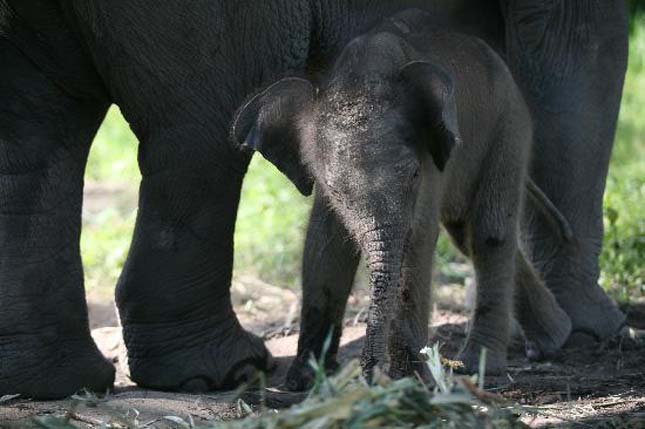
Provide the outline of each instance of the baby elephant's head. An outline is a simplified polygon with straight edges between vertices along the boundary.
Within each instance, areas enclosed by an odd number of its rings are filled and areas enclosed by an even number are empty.
[[[337,65],[328,81],[319,90],[307,79],[292,77],[283,79],[271,85],[245,103],[235,116],[231,137],[238,147],[259,152],[285,174],[304,195],[311,194],[313,182],[340,216],[369,261],[381,264],[385,258],[400,262],[403,255],[403,242],[409,230],[415,207],[420,177],[431,168],[444,169],[453,148],[458,142],[457,121],[453,82],[449,75],[438,66],[420,61],[404,63],[392,70],[391,62],[381,71],[371,62],[365,67],[353,66],[349,69]]]
[[[255,96],[238,111],[232,129],[232,138],[240,148],[258,151],[284,173],[304,195],[310,194],[314,183],[340,217],[367,260],[370,279],[371,303],[368,331],[362,362],[365,374],[370,377],[373,366],[382,363],[394,294],[400,281],[407,240],[412,229],[422,176],[433,169],[443,170],[458,139],[456,109],[453,83],[449,75],[439,67],[427,62],[417,61],[396,66],[395,56],[382,55],[388,50],[376,49],[373,55],[368,49],[362,53],[343,54],[331,74],[331,78],[318,90],[307,80],[300,78],[288,78],[278,81]]]

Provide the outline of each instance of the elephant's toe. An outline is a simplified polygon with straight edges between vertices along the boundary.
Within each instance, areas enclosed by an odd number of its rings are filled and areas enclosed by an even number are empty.
[[[571,334],[566,341],[565,346],[567,348],[575,348],[591,346],[595,346],[599,344],[600,340],[598,336],[594,333],[590,331],[584,330],[574,330]]]
[[[463,363],[463,367],[458,369],[458,372],[469,374],[478,374],[480,371],[480,366],[484,363],[486,375],[501,375],[506,371],[507,365],[507,355],[506,351],[486,349],[486,354],[482,353],[483,346],[475,344],[467,344],[455,359]]]
[[[573,348],[596,347],[600,344],[610,346],[614,345],[623,348],[641,347],[645,341],[645,331],[632,328],[625,324],[623,324],[614,335],[602,339],[592,331],[585,329],[574,329],[566,342],[564,348]]]
[[[310,389],[314,384],[316,376],[316,372],[312,366],[309,359],[298,357],[295,358],[289,369],[283,386],[286,390],[294,392],[300,392]],[[325,363],[326,373],[330,374],[337,370],[339,366],[335,359],[327,359]]]
[[[532,361],[541,361],[550,360],[556,357],[558,349],[554,348],[543,348],[539,346],[536,342],[527,340],[525,343],[525,353],[527,358]]]
[[[523,319],[522,328],[523,334],[525,341],[525,354],[528,359],[534,361],[540,361],[552,359],[557,356],[571,334],[572,330],[571,318],[560,308],[558,307],[547,316],[544,315],[540,318],[529,318]]]
[[[181,391],[193,393],[234,388],[245,382],[252,382],[259,372],[267,372],[274,368],[273,360],[261,339],[239,328],[234,334],[228,333],[223,337],[210,337],[190,346],[180,344],[168,345],[169,350],[159,356],[151,356],[140,352],[134,356],[128,356],[132,380],[142,387],[172,391]],[[141,351],[141,345],[136,349]]]
[[[54,343],[48,343],[34,338],[24,344],[18,344],[20,352],[4,353],[0,350],[3,357],[0,366],[0,396],[18,394],[22,397],[43,400],[62,399],[84,389],[100,393],[104,393],[113,386],[115,375],[115,367],[103,357],[90,338],[66,340],[62,339]]]

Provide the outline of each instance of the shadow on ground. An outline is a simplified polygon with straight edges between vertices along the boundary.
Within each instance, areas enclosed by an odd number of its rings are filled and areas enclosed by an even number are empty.
[[[630,340],[565,351],[552,361],[539,363],[529,362],[524,358],[522,344],[518,341],[511,350],[508,372],[504,376],[487,378],[487,389],[519,404],[525,411],[524,422],[531,427],[570,427],[645,428],[645,349]],[[102,398],[82,396],[64,401],[38,402],[17,398],[0,402],[0,427],[43,427],[34,425],[33,417],[68,416],[77,427],[99,427],[120,422],[125,427],[172,428],[180,427],[175,417],[198,423],[214,422],[238,418],[243,412],[239,402],[240,392],[231,392],[194,395],[161,392],[139,389],[131,383],[125,370],[125,352],[111,302],[90,302],[93,334],[102,351],[118,368],[117,382],[114,391]],[[241,278],[234,287],[236,306],[241,319],[249,329],[263,336],[278,365],[268,378],[268,386],[280,387],[297,346],[297,298],[295,294],[249,278]],[[465,339],[466,316],[463,311],[451,307],[436,309],[433,316],[434,340],[440,342],[442,353],[448,357],[454,356]],[[346,362],[359,356],[363,340],[365,298],[360,294],[352,297],[339,358]],[[242,395],[246,402],[257,403],[262,399],[270,407],[280,408],[303,398],[303,394],[293,394],[273,391],[261,394],[251,391]],[[645,312],[642,305],[625,309],[634,327],[645,327]],[[277,314],[283,315],[280,319],[270,318]]]

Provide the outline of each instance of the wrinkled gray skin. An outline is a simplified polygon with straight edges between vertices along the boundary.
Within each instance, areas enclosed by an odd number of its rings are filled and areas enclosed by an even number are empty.
[[[227,137],[233,113],[248,95],[293,70],[314,76],[324,70],[350,40],[370,29],[385,16],[410,7],[426,8],[439,23],[479,35],[505,56],[535,115],[536,149],[530,174],[571,222],[576,240],[563,248],[539,216],[528,216],[526,227],[527,248],[577,331],[589,333],[589,338],[605,338],[615,333],[624,319],[597,286],[598,258],[602,236],[601,202],[626,63],[627,26],[624,1],[452,0],[192,0],[189,5],[184,0],[0,0],[0,244],[0,395],[18,393],[26,397],[58,398],[85,387],[101,391],[112,385],[114,369],[98,352],[89,334],[79,247],[83,177],[89,147],[109,105],[118,104],[139,140],[139,163],[142,173],[138,216],[132,245],[117,288],[117,300],[133,380],[142,386],[171,390],[203,390],[235,386],[255,368],[269,367],[268,355],[260,340],[244,332],[232,309],[229,292],[233,251],[233,232],[241,184],[250,157],[231,148]],[[355,253],[330,213],[312,222],[311,230],[329,230],[330,245],[337,250],[326,259],[306,258],[305,283],[322,282],[306,299],[316,303],[306,317],[301,356],[338,322],[326,291],[331,287],[348,289],[355,265]]]
[[[317,187],[312,223],[327,214],[329,206],[367,261],[371,296],[362,366],[369,377],[375,365],[382,364],[389,340],[390,375],[398,377],[424,371],[419,352],[428,339],[432,261],[440,220],[460,249],[474,262],[478,288],[476,305],[468,337],[460,356],[469,372],[477,368],[482,347],[488,348],[487,372],[499,373],[505,369],[515,282],[520,286],[518,304],[533,312],[518,311],[527,338],[545,356],[562,346],[570,334],[570,320],[518,249],[519,224],[532,139],[532,125],[528,108],[505,63],[480,39],[435,29],[429,16],[418,10],[408,10],[392,18],[373,31],[349,43],[318,91],[305,79],[285,78],[261,92],[241,109],[233,125],[233,137],[248,135],[240,147],[260,151],[293,181],[306,195],[314,179]],[[298,360],[289,372],[287,385],[293,388],[305,387],[307,368]],[[323,232],[308,236],[305,254],[315,259],[311,249],[325,249],[330,237]],[[346,296],[335,289],[336,312],[343,312]],[[304,301],[303,315],[310,311],[311,302]]]

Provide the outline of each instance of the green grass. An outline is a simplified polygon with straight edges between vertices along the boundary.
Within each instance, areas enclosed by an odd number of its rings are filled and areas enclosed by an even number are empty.
[[[85,274],[85,282],[87,289],[100,296],[107,296],[111,294],[123,266],[128,251],[136,214],[134,210],[128,215],[124,215],[113,209],[108,208],[97,216],[84,221],[81,245]]]
[[[602,274],[601,283],[616,298],[622,301],[645,296],[643,281],[645,274],[645,124],[645,14],[641,13],[633,20],[629,67],[616,142],[611,164],[605,200],[605,245],[601,259]],[[273,284],[290,287],[299,284],[299,269],[304,230],[311,200],[302,197],[286,179],[258,155],[252,162],[244,185],[235,236],[235,273],[250,272]],[[95,289],[100,288],[109,289],[115,284],[126,254],[135,216],[134,211],[117,211],[106,208],[106,212],[85,220],[82,241],[82,249],[88,287]],[[132,189],[137,189],[139,176],[136,160],[137,143],[117,108],[113,108],[109,113],[95,141],[91,154],[87,171],[87,181],[92,182],[125,184]],[[444,266],[456,257],[456,252],[443,237],[438,246],[438,266]]]
[[[601,284],[619,301],[645,297],[645,108],[645,13],[641,12],[634,17],[630,42],[630,56],[615,146],[612,157],[604,202],[605,241],[601,258]]]
[[[128,183],[136,187],[141,177],[139,171],[137,161],[137,149],[138,141],[123,118],[118,108],[114,106],[109,111],[93,143],[86,171],[86,181]]]
[[[124,210],[120,210],[115,207],[107,207],[102,211],[92,215],[84,215],[81,242],[81,250],[85,273],[85,285],[92,294],[102,296],[110,296],[125,261],[136,216],[136,200],[134,196]],[[93,143],[86,171],[86,185],[91,187],[118,186],[133,189],[129,194],[135,195],[140,178],[137,162],[137,140],[122,117],[118,108],[113,107],[109,112]]]
[[[243,186],[241,203],[238,215],[235,237],[235,272],[250,272],[269,282],[277,285],[298,287],[300,275],[300,264],[305,230],[312,198],[305,198],[296,190],[291,182],[260,156],[255,156],[251,164]]]

